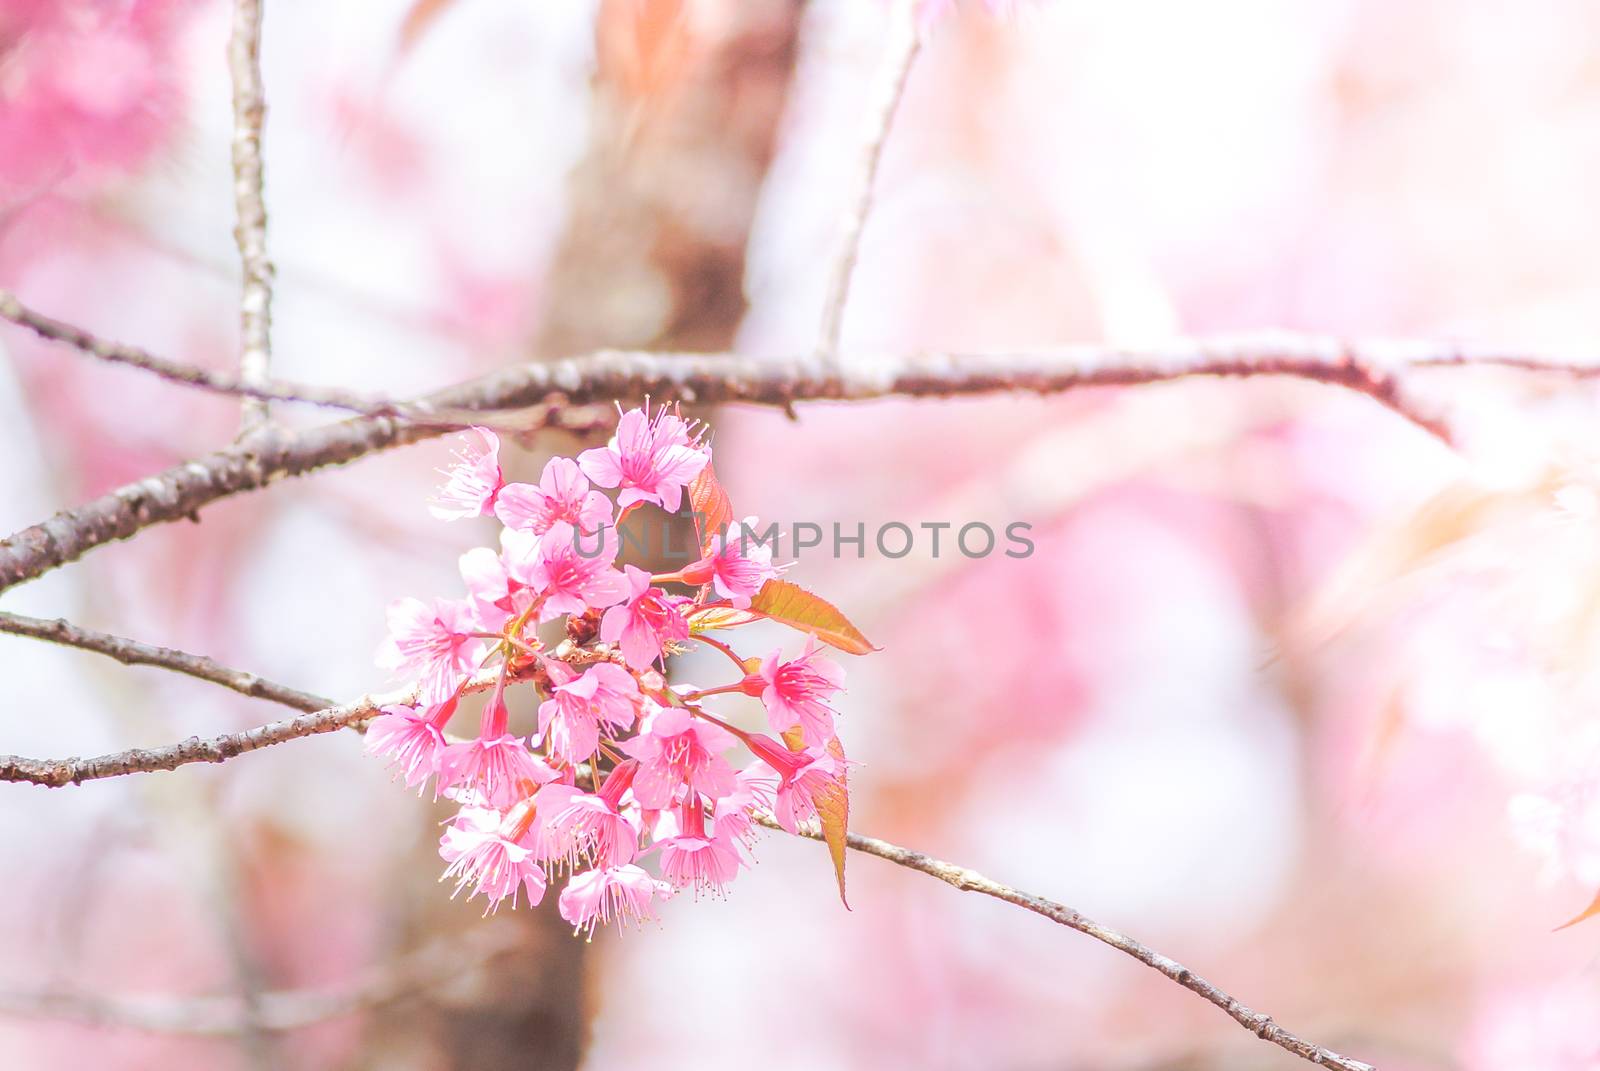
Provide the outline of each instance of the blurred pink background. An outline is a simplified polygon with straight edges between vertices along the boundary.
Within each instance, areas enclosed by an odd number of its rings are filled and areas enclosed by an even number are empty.
[[[740,513],[786,522],[1031,522],[1038,551],[1027,559],[805,557],[791,577],[840,604],[884,652],[852,661],[840,732],[852,752],[855,828],[956,861],[1133,933],[1299,1033],[1392,1070],[1600,1069],[1600,921],[1552,934],[1600,889],[1600,492],[1593,388],[1506,372],[1434,370],[1415,384],[1458,431],[1456,453],[1358,395],[1284,381],[1197,382],[1041,399],[801,407],[799,419],[734,408],[713,413],[720,473]],[[851,860],[848,914],[818,846],[771,836],[728,901],[674,901],[658,929],[575,942],[447,898],[432,852],[439,818],[340,733],[206,767],[56,790],[0,785],[0,1064],[21,1068],[1060,1068],[1128,1071],[1299,1066],[1165,979],[1072,932],[863,856]],[[1033,2],[996,16],[970,0],[931,24],[881,171],[844,331],[846,351],[991,350],[1271,327],[1580,352],[1600,334],[1600,11],[1588,3]],[[263,52],[276,375],[403,396],[518,360],[607,346],[729,348],[764,357],[810,352],[885,31],[887,4],[718,0],[317,4],[268,2]],[[177,359],[228,369],[237,343],[226,5],[203,0],[0,0],[0,283],[40,310]],[[450,445],[439,441],[226,501],[7,593],[2,606],[193,650],[308,690],[347,698],[385,685],[371,660],[391,597],[454,591],[456,556],[487,535],[436,523],[423,508]],[[0,527],[7,531],[231,439],[237,407],[0,328]],[[279,713],[193,682],[1,636],[0,752],[83,755],[251,726]],[[532,942],[294,1029],[195,1038],[35,1006],[29,995],[233,1001],[238,993],[343,992],[412,950],[492,930]]]

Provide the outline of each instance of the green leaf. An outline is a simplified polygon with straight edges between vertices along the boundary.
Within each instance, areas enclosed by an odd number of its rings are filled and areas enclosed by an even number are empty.
[[[768,580],[752,600],[750,609],[769,619],[788,625],[800,631],[815,635],[819,640],[846,653],[862,655],[878,650],[835,606],[820,597],[796,585],[777,579]]]

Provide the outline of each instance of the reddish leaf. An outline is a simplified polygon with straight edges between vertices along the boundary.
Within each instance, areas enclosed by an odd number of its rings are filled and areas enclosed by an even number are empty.
[[[688,487],[689,499],[702,554],[708,552],[713,534],[722,533],[733,519],[732,507],[728,496],[716,476],[712,465],[709,461]]]
[[[761,615],[748,610],[743,610],[725,606],[713,606],[692,611],[687,617],[692,634],[718,629],[727,629],[750,623],[761,619]]]
[[[1557,931],[1569,928],[1600,914],[1600,893],[1594,899],[1585,910],[1569,921],[1555,928]]]
[[[850,910],[846,894],[846,878],[845,874],[849,805],[846,763],[843,749],[836,737],[829,745],[829,751],[838,761],[840,766],[836,785],[825,793],[818,795],[814,800],[820,822],[822,833],[835,869],[840,898],[846,909]]]
[[[812,593],[794,584],[775,579],[768,581],[752,600],[750,609],[770,619],[814,635],[823,642],[847,653],[862,655],[878,650],[836,607]]]

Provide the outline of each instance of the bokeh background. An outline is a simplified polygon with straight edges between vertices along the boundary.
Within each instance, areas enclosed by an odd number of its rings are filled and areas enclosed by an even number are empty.
[[[712,412],[721,474],[740,511],[780,521],[1033,524],[1032,558],[805,557],[792,578],[836,600],[884,650],[853,661],[840,729],[855,759],[854,827],[973,867],[1134,933],[1300,1033],[1393,1070],[1600,1069],[1600,921],[1553,933],[1600,888],[1600,517],[1595,394],[1586,384],[1503,371],[1436,370],[1412,384],[1456,427],[1456,453],[1358,395],[1279,381],[1198,382],[1038,399]],[[436,883],[439,809],[406,794],[343,733],[206,767],[58,790],[0,785],[0,1065],[19,1068],[970,1068],[1172,1071],[1298,1066],[1167,980],[1070,931],[865,857],[851,860],[852,912],[842,910],[818,846],[770,836],[728,901],[674,901],[660,926],[582,944],[542,911],[480,915]],[[966,0],[938,5],[886,155],[844,331],[846,350],[999,349],[1264,327],[1442,338],[1580,354],[1600,333],[1600,10],[1567,2],[1024,2],[996,12]],[[804,354],[812,347],[889,11],[874,0],[428,0],[334,4],[269,0],[263,47],[277,374],[404,396],[512,362],[616,346]],[[236,348],[226,4],[205,0],[0,0],[0,283],[39,309],[175,358],[227,369]],[[371,663],[390,598],[455,591],[455,557],[490,533],[433,521],[423,507],[449,450],[441,441],[226,501],[6,594],[3,605],[200,652],[323,695],[354,696],[387,683]],[[52,347],[0,328],[0,528],[8,531],[230,439],[238,407]],[[279,713],[193,682],[0,636],[0,750],[38,756],[92,753],[250,726]],[[547,437],[516,453],[519,473],[580,443]]]

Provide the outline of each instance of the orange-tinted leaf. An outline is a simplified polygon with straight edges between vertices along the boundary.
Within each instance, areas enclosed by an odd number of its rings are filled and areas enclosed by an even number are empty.
[[[762,619],[761,615],[751,611],[722,606],[704,608],[691,612],[687,618],[692,634],[711,630],[732,628]]]
[[[783,732],[780,737],[791,752],[799,752],[805,749],[805,743],[802,729],[798,725]]]
[[[1565,929],[1576,925],[1600,914],[1600,893],[1594,899],[1585,910],[1569,921],[1555,928],[1557,931]]]
[[[670,98],[693,73],[698,44],[688,13],[686,0],[608,0],[601,5],[596,22],[596,58],[601,78],[619,89],[628,99],[664,108]]]
[[[733,519],[733,512],[729,498],[716,476],[712,465],[709,461],[688,487],[689,499],[702,554],[709,550],[712,535],[723,532]]]
[[[840,897],[846,909],[850,910],[846,894],[846,877],[845,872],[849,806],[846,762],[842,746],[836,738],[829,745],[829,751],[839,762],[839,771],[835,787],[817,796],[814,801],[820,821],[822,833],[835,869]]]
[[[413,0],[404,17],[399,32],[399,45],[398,50],[402,55],[410,51],[443,13],[452,5],[453,0]]]
[[[753,599],[750,608],[765,617],[814,635],[823,642],[847,653],[863,655],[878,649],[834,606],[818,596],[796,585],[774,578],[766,583]]]

